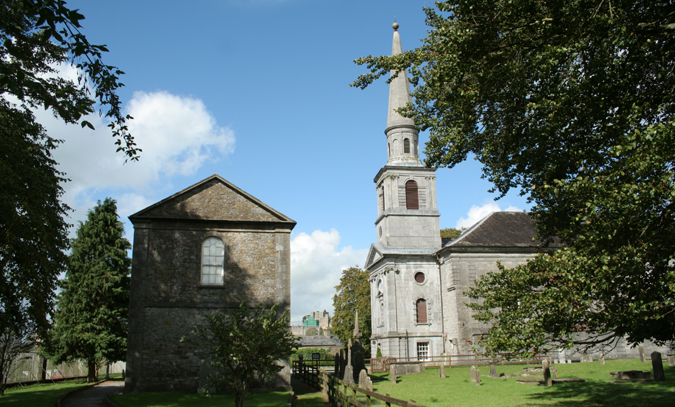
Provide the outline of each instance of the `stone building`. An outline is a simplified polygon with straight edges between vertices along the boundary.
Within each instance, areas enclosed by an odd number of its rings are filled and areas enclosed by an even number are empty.
[[[303,316],[302,321],[302,325],[295,325],[291,326],[292,332],[295,336],[302,337],[308,335],[308,330],[311,335],[330,336],[330,328],[332,327],[330,314],[325,310],[323,311],[315,311],[310,314]],[[311,333],[316,331],[316,335]]]
[[[295,222],[216,174],[128,217],[134,226],[133,260],[131,285],[126,385],[126,391],[197,390],[201,372],[208,357],[204,349],[180,340],[184,336],[188,336],[193,326],[203,323],[204,315],[224,308],[237,307],[245,299],[251,307],[261,303],[278,303],[281,311],[290,310],[290,234]],[[290,371],[287,365],[276,379],[275,389],[290,390]]]
[[[396,110],[412,102],[407,75],[404,70],[390,84],[386,134],[388,160],[375,177],[378,213],[375,223],[377,240],[370,248],[364,267],[370,272],[369,280],[371,291],[371,356],[375,357],[378,347],[384,356],[425,358],[447,354],[471,354],[473,343],[490,327],[472,319],[472,311],[466,305],[470,300],[462,293],[474,284],[477,278],[489,271],[497,271],[497,261],[509,268],[525,262],[541,250],[555,250],[555,244],[546,249],[539,249],[534,225],[528,214],[523,212],[496,212],[489,215],[454,239],[441,240],[437,202],[435,168],[426,168],[419,158],[418,131],[412,119],[401,116]],[[627,347],[625,341],[621,341],[609,357],[637,357],[638,350]],[[399,33],[395,24],[392,55],[400,54],[402,50]],[[560,357],[579,359],[579,355],[568,354]],[[668,349],[649,346],[648,351]]]

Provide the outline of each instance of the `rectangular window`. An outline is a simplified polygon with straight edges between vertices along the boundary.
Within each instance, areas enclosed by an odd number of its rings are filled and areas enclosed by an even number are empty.
[[[430,357],[429,348],[429,342],[418,342],[417,345],[417,356],[419,361],[426,361],[430,360],[429,355]]]

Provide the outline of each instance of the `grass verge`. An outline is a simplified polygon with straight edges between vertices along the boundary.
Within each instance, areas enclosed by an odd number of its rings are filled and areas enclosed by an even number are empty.
[[[42,383],[19,387],[14,387],[6,390],[4,396],[0,397],[0,406],[5,407],[54,407],[58,399],[62,396],[76,389],[87,386],[84,379],[76,379],[57,383]]]
[[[378,374],[373,376],[374,390],[379,393],[406,400],[413,400],[426,406],[480,407],[491,406],[557,406],[561,407],[582,406],[630,407],[641,406],[675,407],[675,366],[665,366],[666,382],[630,383],[609,383],[613,378],[609,376],[610,372],[621,370],[634,370],[651,371],[651,363],[631,359],[627,360],[608,360],[604,366],[597,362],[556,365],[559,378],[581,378],[587,381],[583,383],[559,383],[550,388],[534,385],[517,383],[515,378],[503,379],[486,377],[490,370],[488,366],[481,367],[481,387],[470,381],[470,367],[458,367],[446,368],[446,379],[438,378],[438,368],[429,368],[423,373],[399,377],[397,384],[390,383],[388,374]],[[523,365],[497,366],[497,373],[523,372]]]
[[[226,393],[209,396],[199,395],[194,392],[149,392],[147,393],[137,393],[115,396],[111,397],[111,401],[121,407],[225,407],[234,406],[234,393]],[[264,393],[256,393],[247,395],[245,402],[245,406],[268,407],[276,407],[285,406],[291,393],[289,392],[268,392]]]

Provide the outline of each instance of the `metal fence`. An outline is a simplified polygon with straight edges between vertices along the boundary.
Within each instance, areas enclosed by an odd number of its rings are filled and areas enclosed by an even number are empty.
[[[43,380],[43,368],[44,370],[44,380],[52,380],[79,377],[86,377],[87,373],[87,365],[86,361],[80,360],[62,363],[57,365],[48,360],[45,363],[45,359],[36,353],[23,353],[14,362],[8,375],[6,383],[10,384],[30,382],[35,382]],[[109,366],[109,374],[122,373],[126,366],[126,362],[117,362]],[[106,366],[104,365],[99,367],[98,374],[101,375],[106,373]]]

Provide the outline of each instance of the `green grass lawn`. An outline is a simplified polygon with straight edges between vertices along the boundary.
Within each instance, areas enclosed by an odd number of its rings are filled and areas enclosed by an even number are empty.
[[[54,407],[58,399],[62,396],[78,388],[87,386],[84,379],[75,379],[57,383],[51,383],[35,384],[27,386],[10,388],[5,391],[5,395],[0,397],[0,406],[5,407]]]
[[[621,370],[634,370],[651,371],[651,361],[642,363],[637,360],[608,360],[604,366],[597,362],[554,365],[558,368],[558,378],[584,378],[586,383],[559,383],[549,388],[542,386],[516,383],[516,378],[502,379],[487,377],[489,366],[481,367],[481,387],[470,381],[470,367],[458,367],[446,368],[446,379],[438,378],[438,368],[429,368],[423,373],[398,377],[398,384],[390,383],[388,374],[378,374],[373,376],[374,390],[379,393],[406,400],[413,400],[426,406],[475,406],[480,407],[505,406],[609,406],[613,407],[628,406],[675,406],[675,366],[665,366],[666,382],[630,383],[609,383],[613,378],[609,376],[609,372]],[[523,371],[524,365],[512,365],[508,366],[497,366],[497,373],[509,373]]]
[[[234,393],[226,393],[214,395],[209,397],[196,394],[196,392],[149,392],[147,393],[135,393],[111,397],[111,401],[121,407],[223,407],[234,406]],[[290,396],[290,392],[269,392],[265,393],[256,393],[247,395],[244,404],[245,406],[268,407],[281,407],[286,405]]]

